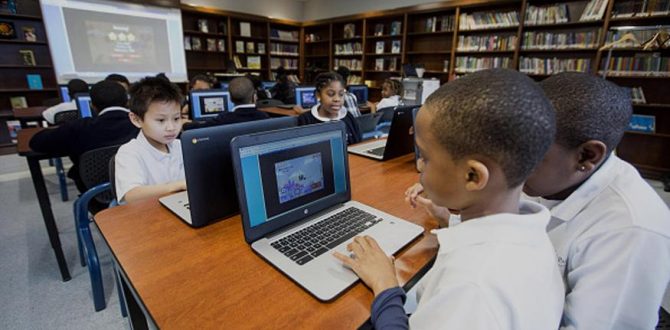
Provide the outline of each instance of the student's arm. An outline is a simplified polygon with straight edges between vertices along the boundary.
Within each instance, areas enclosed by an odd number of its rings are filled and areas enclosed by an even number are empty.
[[[137,186],[128,191],[124,196],[124,200],[129,203],[147,198],[167,195],[168,194],[181,191],[186,190],[186,184],[185,180],[179,180],[164,184],[153,185]]]
[[[405,200],[412,208],[416,208],[418,206],[422,207],[431,217],[437,219],[440,228],[448,227],[451,216],[450,209],[436,205],[428,198],[421,196],[424,190],[423,186],[419,183],[415,183],[406,190],[405,195]]]
[[[374,298],[371,309],[371,323],[375,329],[408,329],[409,327],[407,314],[406,314],[403,306],[406,296],[404,290],[399,287],[395,287],[384,291]]]
[[[564,309],[562,329],[586,329],[609,328],[652,329],[657,325],[658,309],[670,277],[670,249],[667,237],[638,228],[624,228],[587,238],[574,244],[568,259],[567,283],[569,288]]]
[[[64,156],[70,154],[74,145],[77,144],[79,122],[76,121],[65,123],[57,127],[44,129],[33,136],[29,143],[31,149],[35,151],[47,153],[56,156]]]

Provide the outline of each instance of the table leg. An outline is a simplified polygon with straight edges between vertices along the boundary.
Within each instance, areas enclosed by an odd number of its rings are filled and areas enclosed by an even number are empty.
[[[39,159],[32,157],[27,157],[27,159],[33,183],[34,186],[49,238],[51,246],[54,251],[62,278],[64,282],[69,281],[71,278],[64,256],[62,249],[57,227],[55,221],[52,211],[41,168],[39,163]]]

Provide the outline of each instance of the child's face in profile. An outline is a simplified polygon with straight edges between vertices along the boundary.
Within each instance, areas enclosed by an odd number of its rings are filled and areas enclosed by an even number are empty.
[[[383,98],[388,98],[394,95],[395,95],[390,84],[388,83],[383,83],[382,88],[381,94]]]
[[[319,91],[319,100],[321,104],[319,111],[321,114],[327,117],[337,117],[338,114],[343,105],[345,91],[342,85],[339,81],[332,81],[329,85]]]
[[[457,210],[462,209],[467,201],[464,187],[466,183],[467,173],[464,169],[463,160],[455,161],[446,149],[439,142],[433,131],[431,124],[434,114],[424,105],[417,115],[415,125],[416,145],[420,152],[421,156],[419,160],[420,181],[424,188],[427,195],[435,204]]]
[[[175,102],[151,102],[143,119],[133,115],[133,122],[137,127],[141,128],[143,133],[152,146],[162,151],[167,151],[166,145],[175,140],[180,131],[182,126],[181,111],[180,105]]]

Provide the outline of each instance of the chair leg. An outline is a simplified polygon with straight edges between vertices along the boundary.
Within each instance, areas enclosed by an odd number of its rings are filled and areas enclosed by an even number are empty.
[[[95,310],[98,311],[105,309],[106,305],[104,294],[104,290],[100,266],[97,253],[90,230],[90,229],[82,226],[80,229],[80,234],[85,244],[88,268],[90,277],[94,302]],[[88,221],[87,217],[84,221]]]
[[[60,158],[54,158],[54,161],[59,182],[61,198],[63,202],[68,201],[69,198],[67,189],[67,185],[64,168],[63,169],[62,159]]]
[[[115,270],[115,274],[117,290],[119,298],[119,301],[121,312],[122,317],[127,317],[127,312],[124,299],[123,290],[121,286],[122,285],[120,281],[120,274],[118,274],[116,268]]]
[[[82,215],[79,213],[81,200],[78,198],[73,204],[73,209],[75,225],[77,241],[78,248],[80,261],[81,266],[86,266],[86,262],[84,254],[84,248],[81,237],[79,229],[79,219],[82,219]]]

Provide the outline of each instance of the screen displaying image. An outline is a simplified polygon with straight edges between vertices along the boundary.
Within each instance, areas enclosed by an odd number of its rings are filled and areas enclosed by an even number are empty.
[[[317,103],[316,100],[315,93],[313,92],[305,92],[301,94],[301,103],[303,107],[303,108],[307,108],[311,107]]]
[[[320,152],[279,162],[275,164],[275,172],[277,180],[278,195],[280,203],[284,203],[320,190],[324,189],[324,178],[322,168],[322,161]]]
[[[216,113],[225,111],[225,99],[222,97],[210,97],[208,98],[203,98],[202,100],[203,104],[202,109],[203,109],[203,113],[207,114],[212,113]]]

